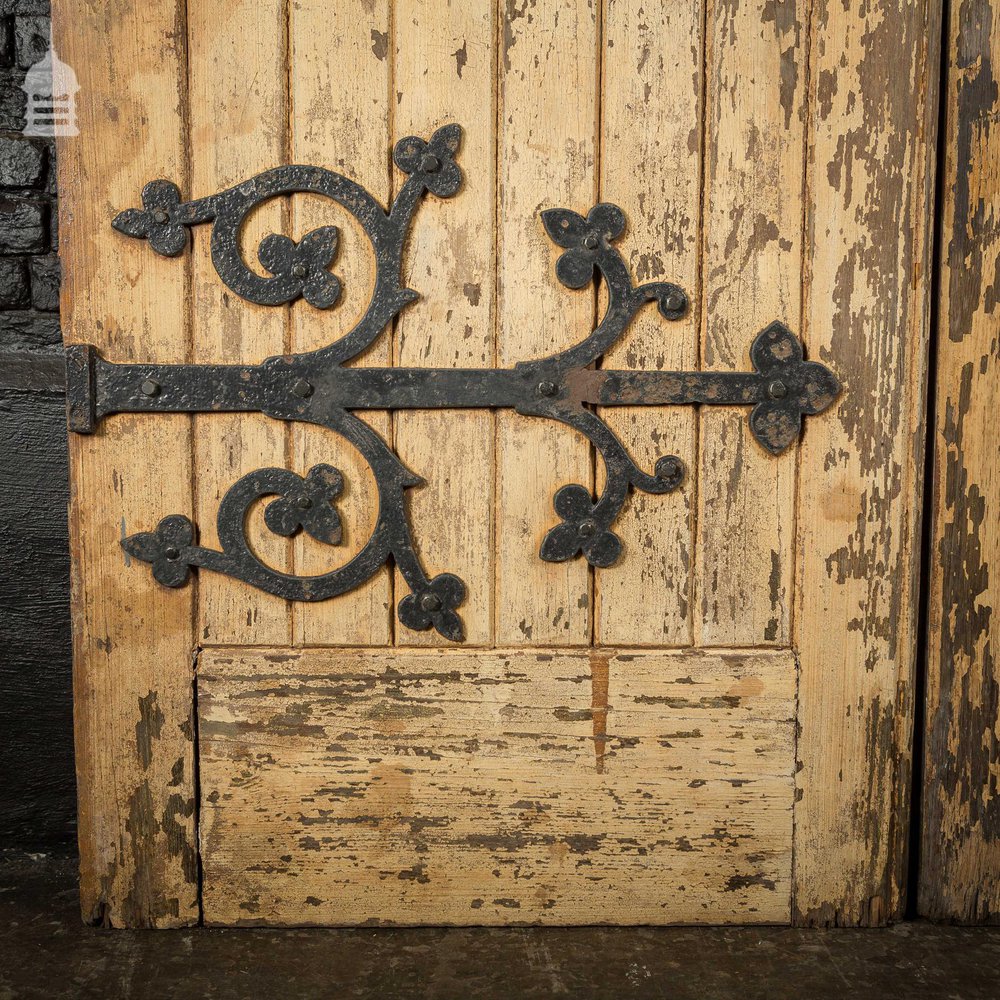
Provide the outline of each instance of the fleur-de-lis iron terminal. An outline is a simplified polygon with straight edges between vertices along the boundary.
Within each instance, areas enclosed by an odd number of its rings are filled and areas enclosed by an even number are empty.
[[[251,548],[247,535],[247,515],[258,499],[273,497],[264,511],[268,529],[286,537],[300,530],[333,547],[341,542],[341,520],[334,506],[344,484],[339,470],[317,464],[303,476],[281,468],[262,469],[242,477],[226,492],[218,511],[219,549],[198,546],[192,520],[178,513],[164,518],[156,529],[132,535],[121,543],[132,557],[151,563],[155,580],[171,588],[185,583],[193,566],[226,574],[290,600],[319,602],[365,583],[392,557],[411,591],[399,601],[398,619],[410,629],[435,629],[451,641],[462,641],[463,629],[457,609],[466,597],[466,583],[447,571],[430,577],[416,554],[404,492],[422,482],[371,427],[351,411],[444,408],[510,408],[523,415],[560,421],[587,436],[601,456],[607,473],[599,497],[580,484],[565,484],[553,497],[559,521],[545,534],[540,558],[557,562],[583,555],[593,566],[608,567],[619,558],[623,545],[612,529],[631,489],[667,495],[681,484],[685,467],[675,455],[661,456],[651,474],[642,470],[594,408],[645,405],[749,405],[751,434],[769,453],[780,454],[799,437],[803,416],[824,411],[841,391],[837,377],[823,365],[804,360],[801,343],[781,322],[772,322],[757,335],[750,348],[751,372],[628,371],[597,368],[597,361],[623,334],[640,308],[654,301],[664,320],[678,320],[689,308],[685,291],[669,281],[635,285],[615,244],[625,228],[625,216],[618,206],[602,202],[583,215],[559,207],[542,212],[543,228],[562,252],[555,266],[558,279],[570,289],[583,289],[599,276],[607,288],[607,307],[597,327],[575,346],[548,357],[519,363],[510,369],[362,368],[348,366],[418,294],[402,284],[401,261],[405,237],[424,192],[448,199],[460,190],[462,174],[456,160],[462,129],[450,123],[428,139],[405,137],[394,148],[394,162],[407,176],[388,211],[354,180],[322,168],[292,165],[272,169],[218,194],[185,203],[171,181],[153,180],[142,192],[142,208],[123,211],[112,222],[117,231],[147,241],[160,256],[177,256],[188,246],[190,226],[211,222],[211,258],[222,281],[239,296],[258,305],[282,305],[301,297],[318,310],[331,307],[339,297],[340,281],[329,269],[337,251],[338,231],[333,225],[314,230],[297,242],[274,233],[260,242],[257,255],[268,276],[255,273],[240,255],[239,232],[245,220],[264,200],[303,191],[333,199],[354,217],[373,244],[376,266],[374,286],[366,311],[350,332],[319,350],[270,358],[258,365],[114,364],[86,344],[67,348],[69,423],[71,430],[90,434],[105,415],[123,412],[261,412],[275,419],[316,424],[342,435],[361,453],[374,474],[379,512],[371,535],[354,558],[330,572],[312,576],[290,575],[267,566]]]

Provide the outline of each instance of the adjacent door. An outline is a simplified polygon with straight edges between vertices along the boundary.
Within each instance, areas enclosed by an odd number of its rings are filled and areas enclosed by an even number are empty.
[[[374,479],[359,454],[329,431],[252,414],[125,414],[107,418],[92,436],[71,435],[77,750],[84,917],[116,926],[215,924],[884,922],[901,913],[908,810],[932,165],[938,13],[936,3],[670,0],[547,0],[535,3],[287,0],[54,2],[56,47],[79,77],[78,134],[59,144],[65,337],[119,361],[251,363],[328,344],[356,323],[368,299],[375,262],[351,216],[316,196],[278,198],[249,219],[243,244],[338,225],[342,299],[334,309],[255,306],[230,293],[214,270],[206,231],[182,258],[162,258],[109,225],[154,178],[174,180],[185,199],[208,196],[283,162],[343,171],[386,205],[404,178],[389,156],[396,139],[460,122],[465,183],[456,197],[422,206],[405,249],[404,279],[422,294],[366,353],[361,365],[507,368],[579,342],[603,311],[602,294],[560,286],[539,212],[616,202],[630,222],[620,245],[636,281],[675,280],[692,300],[684,319],[669,324],[648,306],[602,363],[623,369],[750,370],[749,342],[770,320],[782,319],[846,386],[834,408],[810,420],[801,443],[776,459],[754,442],[742,408],[634,407],[601,413],[645,469],[670,452],[690,470],[677,493],[631,498],[617,527],[625,553],[610,569],[537,558],[560,485],[600,486],[603,466],[571,428],[505,411],[372,412],[366,418],[426,484],[408,493],[427,571],[457,573],[469,584],[463,645],[399,626],[393,611],[408,589],[388,568],[351,593],[315,605],[287,601],[209,571],[176,590],[163,587],[118,542],[173,512],[189,516],[212,546],[219,500],[240,476],[268,465],[304,472],[322,462],[343,471],[341,547],[269,533],[259,507],[251,518],[254,548],[277,569],[320,573],[359,552],[375,522]]]

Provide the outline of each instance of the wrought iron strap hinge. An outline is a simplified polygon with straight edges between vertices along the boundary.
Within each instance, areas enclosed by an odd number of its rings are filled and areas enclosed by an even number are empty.
[[[340,281],[329,269],[337,251],[338,229],[326,225],[296,241],[274,233],[261,240],[257,255],[269,277],[253,272],[240,254],[239,233],[245,219],[263,200],[304,191],[334,199],[357,220],[375,248],[375,285],[365,313],[351,331],[329,345],[311,352],[270,358],[258,365],[116,364],[103,359],[91,345],[67,348],[69,427],[79,433],[92,433],[103,416],[125,412],[260,412],[276,419],[317,424],[344,436],[373,469],[379,512],[371,538],[349,562],[327,573],[309,577],[282,573],[266,565],[252,549],[247,536],[247,513],[260,498],[272,496],[264,520],[271,531],[288,537],[301,530],[332,546],[341,542],[341,521],[335,504],[344,484],[338,469],[317,464],[303,476],[276,467],[244,475],[225,495],[218,511],[219,550],[198,546],[192,520],[178,513],[164,518],[155,529],[130,536],[121,543],[133,557],[150,563],[155,579],[168,587],[184,584],[193,566],[218,571],[290,600],[319,601],[346,592],[371,578],[391,558],[411,590],[398,604],[399,621],[411,629],[435,628],[448,639],[461,642],[464,630],[457,610],[466,595],[465,583],[449,572],[430,577],[415,552],[404,491],[421,483],[382,438],[351,411],[450,408],[503,408],[564,423],[588,437],[602,457],[607,476],[598,498],[579,483],[560,487],[552,502],[560,520],[545,534],[540,558],[558,562],[581,555],[597,568],[612,565],[623,546],[612,528],[632,487],[653,494],[668,494],[681,484],[685,467],[675,455],[662,455],[650,474],[640,468],[594,408],[622,406],[703,405],[748,406],[752,436],[771,454],[780,454],[799,437],[803,416],[824,411],[841,391],[837,377],[822,364],[804,360],[801,343],[782,322],[773,322],[758,333],[749,348],[753,372],[603,370],[595,365],[646,303],[655,303],[664,320],[678,320],[689,308],[685,291],[668,281],[636,285],[614,243],[625,229],[625,215],[616,205],[600,203],[583,216],[566,208],[542,211],[543,228],[562,251],[555,275],[568,288],[583,289],[599,275],[607,287],[607,307],[596,328],[572,348],[507,369],[353,368],[346,364],[367,348],[418,294],[401,283],[403,243],[417,205],[425,191],[446,199],[459,191],[462,175],[456,161],[462,130],[451,123],[426,140],[409,136],[395,144],[394,162],[408,177],[387,211],[353,180],[320,167],[280,166],[213,196],[183,203],[177,186],[162,179],[145,185],[141,208],[122,211],[112,223],[119,232],[147,240],[158,255],[177,256],[189,245],[189,226],[211,222],[211,256],[221,280],[242,298],[260,305],[281,305],[301,297],[318,309],[330,308],[339,298]]]

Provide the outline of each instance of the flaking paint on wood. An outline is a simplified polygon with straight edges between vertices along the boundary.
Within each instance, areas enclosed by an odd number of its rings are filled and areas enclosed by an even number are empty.
[[[410,824],[354,825],[366,839],[353,861],[374,888],[354,902],[332,893],[309,848],[289,854],[324,891],[284,895],[288,872],[243,871],[242,838],[252,841],[276,801],[319,795],[333,708],[322,690],[276,707],[251,678],[207,680],[205,770],[233,800],[204,801],[211,919],[280,922],[402,918],[370,903],[400,898],[421,921],[433,910],[426,886],[507,880],[494,895],[446,896],[454,922],[795,919],[807,923],[879,923],[900,912],[907,802],[930,197],[937,3],[711,5],[706,12],[617,0],[508,3],[486,27],[486,7],[361,0],[349,28],[312,0],[242,0],[226,9],[161,0],[142,9],[59,0],[71,62],[88,74],[87,132],[62,157],[68,339],[95,342],[115,360],[253,360],[343,328],[368,268],[344,233],[345,312],[320,320],[303,304],[269,313],[229,297],[205,264],[203,231],[193,262],[165,261],[110,232],[107,220],[154,176],[171,176],[196,196],[293,156],[336,167],[389,194],[391,140],[472,113],[462,167],[483,186],[420,210],[406,256],[414,285],[429,295],[367,359],[488,364],[494,320],[497,364],[508,366],[576,342],[591,328],[598,295],[559,287],[537,212],[557,205],[585,212],[603,192],[633,219],[624,245],[640,280],[679,276],[698,303],[733,325],[707,330],[702,358],[690,358],[693,329],[644,316],[615,354],[625,367],[724,362],[761,324],[765,299],[794,322],[797,213],[804,213],[802,328],[810,354],[837,369],[848,389],[835,411],[810,422],[799,456],[795,589],[789,609],[787,537],[764,545],[790,487],[751,468],[727,414],[709,442],[690,438],[695,416],[614,415],[648,465],[660,450],[682,450],[728,492],[718,512],[694,478],[682,494],[633,504],[625,518],[626,557],[608,574],[537,559],[556,487],[595,476],[589,448],[570,430],[508,413],[498,417],[495,446],[449,476],[419,419],[397,441],[433,485],[414,500],[432,563],[488,539],[466,581],[484,597],[468,606],[472,641],[525,650],[302,654],[318,673],[340,675],[345,663],[380,663],[380,701],[352,692],[355,719],[336,732],[362,734],[392,766],[377,784],[376,806],[393,809],[405,784],[429,795],[443,762],[409,753],[442,732],[465,754],[448,763],[491,787],[524,782],[526,802],[580,795],[577,811],[522,809],[448,788],[459,821],[516,830],[554,812],[565,852],[533,834],[522,843],[468,845],[474,869],[447,870],[447,842],[430,869],[417,853]],[[85,912],[111,923],[182,923],[195,917],[191,595],[202,591],[198,641],[386,645],[393,640],[390,573],[353,597],[292,611],[238,583],[204,574],[197,586],[169,592],[121,560],[117,533],[192,509],[192,438],[186,417],[113,417],[92,439],[73,438],[77,719]],[[663,689],[662,652],[624,654],[589,643],[789,642],[801,649],[796,796],[791,787],[794,708],[764,709],[754,740],[726,742],[745,693],[713,688],[697,700]],[[314,428],[290,431],[243,419],[222,445],[198,438],[199,524],[211,541],[214,496],[250,464],[351,463]],[[490,698],[515,682],[496,671],[525,656],[523,718],[548,725],[545,748],[524,728],[516,746],[535,769],[503,771],[507,721]],[[475,665],[426,702],[388,675],[416,657]],[[565,895],[515,905],[521,852]],[[319,221],[309,201],[271,207],[266,226],[301,233]],[[362,533],[370,480],[353,478],[344,505],[349,548]],[[494,418],[478,414],[461,430],[443,413],[434,432],[467,445]],[[682,69],[654,73],[669,33],[688,34]],[[794,180],[804,132],[806,199],[759,188]],[[750,251],[750,329],[738,328],[742,258]],[[465,750],[468,733],[446,732],[464,724],[494,732],[490,746]],[[490,216],[495,191],[496,264],[489,264],[492,235],[460,220]],[[312,568],[317,551],[302,541],[273,551]],[[754,198],[766,207],[761,231],[732,214]],[[709,565],[725,614],[702,616]],[[758,656],[794,681],[794,657],[786,650]],[[727,657],[690,653],[722,676],[743,669]],[[732,814],[738,835],[708,836],[710,820]],[[427,273],[435,247],[456,255],[438,277]],[[721,163],[753,175],[735,195]],[[653,774],[655,811],[643,811],[644,770]],[[234,653],[291,665],[300,653]],[[745,786],[720,746],[757,776]],[[692,532],[692,495],[702,491],[700,526]],[[707,544],[716,512],[726,545]],[[286,838],[299,813],[271,820]],[[188,316],[208,332],[190,344]],[[432,323],[461,294],[461,312]],[[706,80],[715,103],[705,129]],[[585,862],[609,867],[599,884]],[[789,860],[794,798],[796,862]],[[740,113],[748,93],[766,103]],[[417,714],[396,719],[401,699]],[[617,142],[636,144],[616,162]]]
[[[498,302],[497,365],[504,367],[556,352],[582,340],[594,327],[594,297],[592,291],[572,291],[560,285],[553,274],[558,251],[544,233],[539,212],[559,206],[586,214],[596,201],[597,179],[599,8],[595,0],[524,0],[523,4],[510,1],[505,7],[500,32],[500,60],[498,80]],[[550,564],[537,558],[542,539],[554,522],[551,498],[559,487],[570,482],[592,487],[593,471],[589,442],[565,426],[501,411],[496,417],[496,583],[498,595],[495,640],[498,645],[588,645],[591,638],[591,574],[583,559]]]
[[[686,290],[693,304],[684,318],[666,325],[652,303],[639,313],[620,342],[607,351],[601,365],[614,368],[688,370],[697,368],[702,104],[703,9],[700,3],[651,5],[641,0],[604,0],[601,71],[600,199],[622,206],[629,224],[619,245],[636,282],[673,281]],[[612,569],[594,571],[595,639],[601,645],[689,646],[692,642],[694,511],[697,488],[696,413],[675,407],[607,408],[600,413],[645,470],[652,470],[659,456],[676,454],[689,470],[679,491],[663,497],[634,492],[614,528],[624,546],[624,557]],[[597,461],[598,486],[603,485],[604,467]],[[597,302],[602,313],[607,304],[603,289]]]
[[[390,168],[387,153],[392,141],[391,65],[385,49],[391,15],[389,0],[341,0],[336,4],[293,2],[288,4],[290,162],[322,165],[354,178],[385,206],[391,202]],[[341,300],[331,309],[291,308],[291,345],[295,352],[319,349],[345,335],[364,314],[374,277],[374,256],[367,237],[350,214],[328,199],[298,194],[291,198],[292,236],[297,239],[322,225],[337,225],[340,238],[333,268],[341,281]],[[361,454],[337,434],[319,426],[297,424],[290,427],[292,468],[301,475],[320,462],[342,471],[345,487],[338,502],[343,532],[342,544],[333,552],[301,531],[294,541],[295,568],[298,574],[320,574],[345,564],[363,548],[376,524],[375,479]],[[293,639],[302,644],[390,645],[394,615],[391,573],[384,567],[368,582],[330,602],[291,605]],[[392,363],[392,345],[388,336],[381,337],[354,364],[384,366]],[[387,439],[392,434],[388,413],[357,414]]]
[[[756,333],[774,319],[798,331],[800,325],[802,272],[803,134],[807,98],[805,72],[808,14],[806,0],[765,0],[737,3],[708,1],[706,36],[706,98],[701,361],[706,369],[749,370],[749,345]],[[695,645],[786,645],[790,643],[794,541],[795,449],[777,458],[767,453],[752,438],[744,410],[705,407],[699,416],[700,461],[695,624]]]
[[[402,366],[491,367],[495,364],[496,280],[496,62],[497,5],[491,0],[465,0],[460,4],[442,4],[436,0],[399,0],[394,6],[394,123],[398,137],[410,134],[429,136],[436,128],[454,121],[463,125],[463,136],[458,158],[465,173],[461,195],[445,202],[432,198],[418,214],[404,264],[404,278],[423,295],[397,321],[395,361]],[[494,596],[494,416],[489,411],[450,411],[401,412],[394,416],[395,445],[402,460],[426,480],[412,495],[410,506],[419,552],[431,576],[446,571],[457,573],[467,584],[467,596],[461,610],[468,644],[488,646],[493,642]],[[433,629],[420,633],[400,628],[395,636],[400,645],[446,645],[448,641]],[[397,572],[396,589],[401,596],[409,591]],[[397,171],[397,186],[405,178]]]
[[[800,658],[794,921],[805,924],[878,924],[897,919],[903,912],[911,764],[926,363],[932,194],[937,103],[936,84],[940,6],[937,2],[844,4],[816,2],[810,23],[809,100],[804,332],[807,354],[833,366],[845,385],[843,395],[822,420],[810,422],[800,447],[796,550],[798,565],[793,641]]]
[[[311,651],[214,648],[202,652],[198,668],[205,922],[259,924],[787,922],[790,907],[795,665],[790,652],[509,651]]]
[[[80,892],[84,920],[111,926],[177,926],[199,919],[194,820],[193,675],[193,589],[169,591],[138,583],[117,542],[129,530],[153,526],[164,512],[192,513],[191,424],[186,416],[164,416],[152,421],[134,415],[111,418],[93,436],[70,435],[72,593],[76,764],[79,794]],[[141,10],[122,3],[100,4],[65,0],[52,6],[55,44],[91,99],[77,103],[80,137],[59,139],[58,172],[63,273],[61,315],[65,341],[93,343],[114,361],[184,362],[190,345],[184,304],[188,288],[185,267],[149,253],[145,244],[118,239],[108,224],[115,208],[132,205],[147,180],[167,176],[187,187],[185,111],[186,94],[184,9],[176,0],[150,0]]]
[[[922,916],[968,922],[1000,922],[1000,665],[995,657],[1000,638],[998,571],[1000,564],[1000,460],[996,438],[1000,344],[997,306],[1000,296],[1000,134],[997,129],[1000,100],[995,65],[1000,56],[1000,25],[995,4],[987,0],[962,0],[951,6],[946,40],[944,196],[939,277],[936,411],[934,415],[934,465],[925,742],[919,904]]]
[[[288,158],[288,117],[286,77],[286,0],[227,0],[225,17],[220,17],[217,0],[189,0],[186,8],[189,145],[191,188],[184,196],[203,197],[239,183]],[[195,226],[191,259],[191,360],[197,363],[256,363],[285,352],[288,335],[288,308],[251,309],[220,281],[211,258],[210,232]],[[258,468],[287,466],[289,426],[259,414],[209,414],[194,417],[195,510],[201,544],[219,546],[216,519],[220,502],[234,482]],[[203,574],[198,581],[198,640],[205,642],[273,642],[281,645],[290,641],[289,602],[222,574]],[[246,259],[256,260],[259,243],[268,233],[288,231],[288,199],[278,199],[256,209],[239,234]],[[265,530],[262,504],[256,504],[248,521],[253,546],[269,564],[286,571],[291,568],[291,540]]]

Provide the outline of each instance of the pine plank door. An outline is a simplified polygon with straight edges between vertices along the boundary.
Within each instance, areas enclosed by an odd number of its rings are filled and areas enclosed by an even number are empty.
[[[408,182],[393,144],[460,124],[460,190],[421,201],[402,252],[402,280],[419,294],[349,367],[504,369],[572,347],[591,333],[610,304],[603,282],[566,287],[541,212],[616,203],[628,221],[617,245],[634,283],[675,282],[686,304],[670,322],[649,302],[598,364],[620,370],[749,372],[753,336],[779,319],[840,379],[845,391],[777,458],[753,439],[745,407],[605,406],[592,410],[649,473],[669,454],[687,470],[675,491],[630,496],[615,526],[620,558],[540,560],[541,545],[558,520],[552,496],[568,483],[598,495],[607,470],[576,428],[502,408],[370,410],[356,417],[359,436],[382,436],[423,483],[405,490],[417,557],[431,577],[450,572],[465,581],[462,642],[401,622],[408,567],[389,563],[349,593],[314,603],[274,595],[206,566],[169,588],[120,543],[176,513],[196,524],[200,547],[221,547],[215,515],[233,483],[258,469],[339,469],[339,543],[269,530],[263,502],[249,507],[245,525],[255,556],[287,576],[319,575],[360,556],[379,523],[378,482],[357,447],[330,429],[253,412],[119,412],[70,437],[77,747],[83,916],[106,925],[719,923],[880,924],[903,907],[909,779],[939,9],[934,2],[647,0],[342,0],[147,0],[142,4],[53,0],[56,48],[80,79],[79,134],[58,145],[66,345],[92,344],[108,363],[248,366],[332,344],[360,323],[380,264],[354,214],[318,194],[276,195],[248,217],[239,237],[246,266],[266,278],[256,250],[271,232],[298,240],[336,225],[337,304],[256,304],[233,292],[216,272],[209,226],[192,225],[189,245],[173,258],[110,226],[154,178],[173,181],[183,203],[217,194],[284,163],[309,164],[347,175],[386,207]]]

